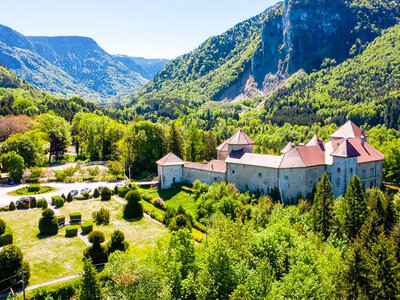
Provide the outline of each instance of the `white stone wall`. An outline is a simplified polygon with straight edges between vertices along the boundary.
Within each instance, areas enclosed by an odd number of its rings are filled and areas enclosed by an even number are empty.
[[[211,171],[201,170],[189,168],[183,168],[183,181],[187,183],[192,184],[194,181],[199,180],[203,183],[209,184],[210,185],[214,183],[215,182],[221,182],[226,181],[225,174],[226,173],[220,173]]]
[[[226,160],[226,159],[228,156],[228,151],[217,151],[217,159],[220,160]]]
[[[333,165],[327,167],[327,170],[332,187],[332,191],[335,198],[345,194],[351,178],[357,175],[357,157],[345,158],[337,157],[333,157]]]
[[[382,183],[382,173],[383,163],[384,162],[380,161],[378,162],[374,162],[364,163],[358,164],[357,169],[357,176],[360,178],[363,185],[364,189],[367,189],[375,186],[380,187]]]
[[[266,194],[268,191],[268,189],[272,189],[278,186],[278,169],[269,168],[254,166],[238,164],[227,163],[227,182],[234,183],[240,191],[244,191],[248,190],[252,192],[259,192],[262,194]]]
[[[167,189],[171,188],[174,183],[178,183],[183,182],[183,165],[169,166],[162,166],[158,165],[158,172],[160,187],[162,189]]]

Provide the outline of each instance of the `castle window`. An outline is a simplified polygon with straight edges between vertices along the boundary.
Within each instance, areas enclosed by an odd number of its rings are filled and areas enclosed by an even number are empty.
[[[262,177],[262,173],[260,171],[258,174],[258,177],[262,178],[260,177]]]
[[[340,173],[341,169],[339,168],[337,168],[337,173]]]
[[[366,170],[364,170],[366,169],[362,170],[361,179],[365,179],[366,177]]]
[[[375,185],[373,180],[371,181],[370,182],[370,188],[373,188],[374,186]]]
[[[264,190],[265,189],[261,188],[261,194],[264,194]]]
[[[236,171],[234,170],[232,170],[232,174],[236,174]]]
[[[287,174],[286,176],[285,174],[284,179],[287,180],[289,179]]]
[[[217,179],[218,178],[214,177],[214,181],[217,181]]]
[[[374,177],[375,175],[374,168],[370,168],[370,177]]]
[[[336,181],[336,185],[339,186],[340,186],[340,178],[337,178]]]

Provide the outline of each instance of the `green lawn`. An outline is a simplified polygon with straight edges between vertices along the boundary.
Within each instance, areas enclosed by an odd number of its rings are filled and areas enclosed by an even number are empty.
[[[70,203],[66,203],[65,206],[60,209],[68,219],[69,214],[75,212],[81,212],[82,216],[82,222],[92,219],[92,213],[99,210],[103,207],[110,210],[110,224],[106,226],[102,225],[100,226],[95,225],[94,230],[102,231],[105,235],[107,241],[110,239],[112,232],[118,229],[123,232],[127,241],[132,244],[141,245],[154,245],[156,241],[167,229],[151,220],[145,217],[140,220],[128,221],[123,218],[123,205],[113,200],[108,201],[92,200],[87,201],[74,201]]]
[[[48,193],[56,190],[55,188],[47,186],[41,186],[39,191],[33,192],[28,192],[28,187],[18,189],[9,193],[11,195],[18,195],[22,196],[29,195],[38,195]]]
[[[180,205],[185,209],[189,211],[194,217],[196,213],[196,207],[195,202],[192,197],[190,193],[180,188],[176,189],[162,190],[158,190],[147,188],[149,189],[143,188],[139,188],[140,192],[144,194],[148,195],[152,197],[152,199],[156,198],[160,198],[164,199],[166,206],[172,207],[177,210]]]
[[[2,213],[0,216],[12,229],[14,237],[14,244],[21,248],[24,254],[24,259],[29,263],[31,270],[31,275],[30,284],[34,284],[77,273],[82,270],[83,249],[87,246],[78,238],[66,238],[60,234],[55,236],[43,238],[39,238],[38,222],[41,216],[41,209],[32,209],[30,210],[25,210]]]

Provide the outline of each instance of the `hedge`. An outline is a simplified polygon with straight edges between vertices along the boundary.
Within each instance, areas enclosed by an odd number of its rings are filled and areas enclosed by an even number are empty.
[[[87,221],[82,224],[81,225],[82,233],[84,234],[88,234],[93,231],[93,221],[89,220],[91,221]]]
[[[69,215],[70,219],[70,222],[79,222],[80,224],[81,220],[81,213],[77,212],[78,213],[72,213]]]
[[[13,235],[10,227],[6,227],[5,231],[4,233],[0,235],[0,245],[1,247],[6,245],[14,243],[13,242]]]
[[[36,192],[40,191],[41,187],[40,184],[33,184],[29,185],[27,189],[29,193]]]
[[[125,198],[126,194],[130,191],[132,190],[127,186],[124,186],[118,189],[118,195],[123,198]]]
[[[82,278],[78,278],[64,283],[43,287],[38,288],[27,294],[27,298],[33,300],[57,299],[61,299],[63,300],[72,298],[78,294]]]
[[[88,192],[84,192],[82,195],[85,200],[89,199],[90,195]]]
[[[76,226],[69,226],[71,227],[66,227],[66,230],[65,237],[73,237],[77,236],[78,231],[78,227]]]
[[[52,205],[56,206],[57,207],[62,207],[64,206],[64,202],[65,202],[64,198],[60,196],[53,196],[52,199]]]
[[[42,208],[44,209],[48,207],[47,200],[44,198],[40,199],[37,202],[37,206],[38,208]]]
[[[60,216],[56,216],[58,221],[58,225],[59,227],[61,223],[65,224],[65,216],[61,215]]]
[[[26,178],[25,181],[25,183],[31,183],[29,184],[34,183],[39,183],[39,178]]]

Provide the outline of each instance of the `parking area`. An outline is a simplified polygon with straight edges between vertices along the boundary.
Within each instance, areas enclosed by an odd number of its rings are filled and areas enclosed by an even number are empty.
[[[87,182],[65,183],[46,183],[42,185],[53,187],[57,189],[52,192],[35,196],[37,199],[42,198],[46,198],[48,201],[53,196],[58,196],[64,193],[66,196],[72,190],[78,190],[80,194],[81,190],[86,188],[91,190],[92,193],[95,188],[102,187],[107,187],[113,189],[115,185],[123,183],[123,181],[117,181],[113,182]],[[6,185],[1,184],[0,187],[0,207],[8,206],[11,201],[17,201],[22,196],[9,195],[9,193],[20,188],[28,186],[28,184],[12,185],[14,186]]]

